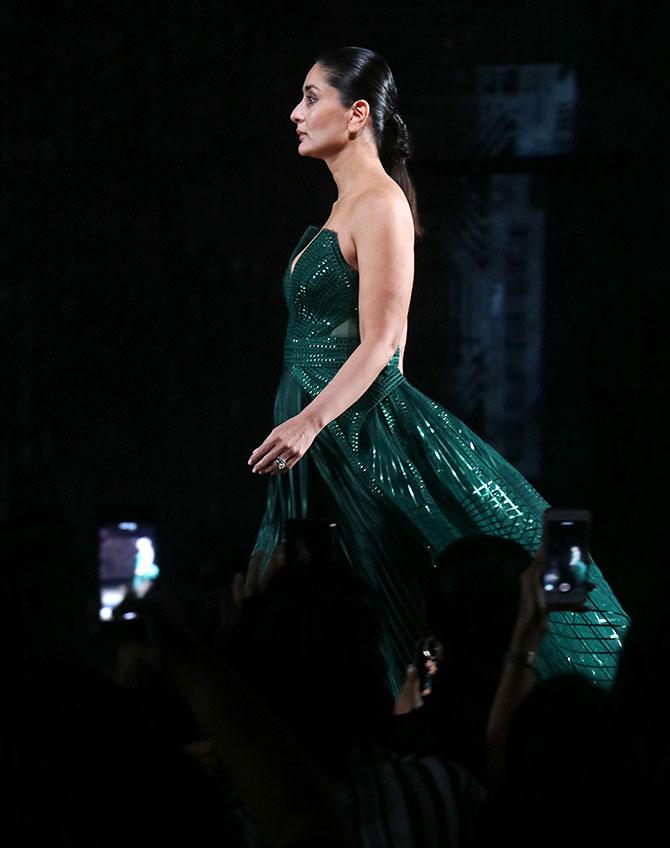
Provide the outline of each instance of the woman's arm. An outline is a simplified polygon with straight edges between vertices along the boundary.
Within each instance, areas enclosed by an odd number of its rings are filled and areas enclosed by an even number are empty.
[[[413,250],[414,230],[410,211],[406,201],[387,189],[376,189],[365,194],[352,211],[352,233],[356,247],[359,271],[359,322],[361,342],[327,385],[299,414],[279,425],[251,455],[249,462],[255,473],[275,473],[274,463],[275,457],[282,456],[290,468],[298,461],[321,430],[360,398],[388,363],[402,341],[408,313],[413,281]]]
[[[406,322],[400,342],[400,347],[399,362],[398,366],[400,371],[404,374],[404,356],[407,338],[408,327]]]

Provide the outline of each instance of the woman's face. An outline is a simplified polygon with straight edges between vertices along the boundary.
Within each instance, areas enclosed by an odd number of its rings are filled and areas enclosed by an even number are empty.
[[[338,152],[347,143],[349,136],[348,126],[351,110],[342,106],[338,91],[327,83],[319,64],[315,64],[306,76],[303,86],[303,98],[291,113],[290,119],[295,123],[298,136],[298,151],[301,155],[323,158]]]

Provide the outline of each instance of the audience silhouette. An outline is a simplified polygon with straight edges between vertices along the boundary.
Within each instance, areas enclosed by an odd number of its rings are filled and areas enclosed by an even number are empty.
[[[537,680],[533,662],[549,625],[540,585],[543,551],[534,558],[515,542],[487,536],[470,536],[452,544],[437,561],[425,596],[425,632],[435,652],[429,659],[430,687],[422,683],[421,653],[409,658],[407,680],[394,706],[390,701],[379,643],[380,600],[370,596],[333,553],[333,528],[322,522],[296,523],[276,551],[262,584],[215,556],[199,570],[182,569],[180,579],[162,574],[142,599],[128,598],[94,644],[113,646],[114,669],[69,654],[55,634],[64,617],[51,611],[44,592],[46,568],[64,567],[66,542],[63,519],[46,510],[3,525],[0,540],[5,567],[0,578],[2,604],[16,614],[2,628],[8,681],[2,742],[7,825],[29,838],[66,846],[166,845],[299,846],[481,846],[506,838],[523,847],[541,836],[545,845],[651,844],[661,814],[669,755],[660,672],[668,631],[663,625],[663,596],[628,631],[614,685],[609,692],[576,673]],[[129,609],[138,616],[130,623],[122,618]]]

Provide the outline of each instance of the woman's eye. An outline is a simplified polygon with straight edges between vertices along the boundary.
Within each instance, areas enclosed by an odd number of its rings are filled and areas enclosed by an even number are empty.
[[[307,102],[311,103],[316,102],[317,98],[312,95],[306,95],[306,98]]]

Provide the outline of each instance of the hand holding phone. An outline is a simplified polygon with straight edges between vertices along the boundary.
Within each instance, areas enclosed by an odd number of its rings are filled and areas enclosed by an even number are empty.
[[[437,672],[442,656],[442,644],[435,636],[430,636],[420,642],[416,664],[419,675],[419,692],[422,697],[430,695],[432,691],[433,678]]]
[[[591,585],[589,581],[591,515],[588,510],[548,508],[544,514],[544,534],[545,566],[541,576],[547,608],[580,609],[584,603]]]

